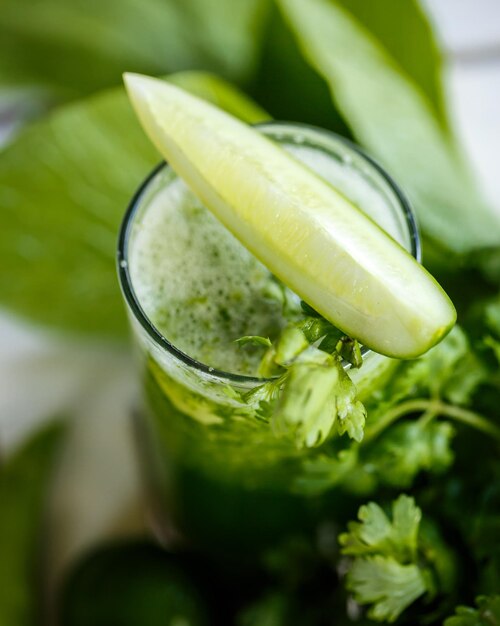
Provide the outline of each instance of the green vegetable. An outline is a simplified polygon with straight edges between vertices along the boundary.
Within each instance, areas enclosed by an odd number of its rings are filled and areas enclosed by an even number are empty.
[[[337,337],[340,332],[322,318],[306,318],[286,326],[274,344],[262,337],[244,337],[236,340],[244,345],[251,343],[270,346],[262,360],[260,371],[266,375],[278,374],[276,380],[270,381],[239,397],[249,405],[257,405],[256,417],[270,421],[277,436],[291,437],[299,447],[314,447],[323,444],[333,430],[340,435],[347,433],[353,440],[362,441],[366,414],[364,406],[357,399],[356,388],[342,366],[343,354],[350,357],[354,354],[360,365],[361,355],[358,343],[347,338],[335,342],[335,347],[330,352],[330,346],[326,346],[325,340],[332,331]],[[323,338],[318,349],[311,345]]]
[[[471,348],[465,333],[457,326],[440,344],[416,361],[403,363],[385,387],[368,407],[371,420],[367,437],[370,441],[391,424],[405,416],[421,413],[429,422],[437,416],[441,416],[465,423],[482,431],[500,440],[500,429],[493,423],[487,421],[482,415],[456,405],[470,405],[479,386],[490,383],[492,377],[491,372]]]
[[[282,332],[277,342],[276,349],[274,355],[274,360],[277,365],[285,367],[289,365],[302,353],[307,349],[310,344],[306,336],[302,330],[294,326],[287,326]]]
[[[438,590],[437,585],[441,582],[432,571],[436,564],[432,562],[441,560],[446,553],[440,545],[441,541],[437,535],[433,538],[436,548],[434,553],[425,549],[425,542],[420,535],[421,511],[416,505],[413,498],[403,495],[392,503],[392,520],[388,518],[380,506],[373,502],[361,507],[358,513],[359,522],[349,522],[348,531],[339,536],[342,554],[354,557],[347,574],[346,587],[353,593],[355,600],[361,604],[370,605],[368,616],[377,621],[394,622],[404,610],[418,598],[425,594],[433,597]],[[446,568],[449,575],[453,576],[452,569]]]
[[[453,426],[447,422],[435,422],[428,424],[418,421],[398,424],[381,435],[368,450],[365,462],[373,467],[377,480],[384,484],[401,488],[408,488],[413,484],[416,477],[421,471],[437,474],[445,472],[453,463],[454,455],[451,446],[452,438],[455,432]]]
[[[411,488],[420,472],[426,472],[437,475],[445,473],[452,466],[455,456],[451,446],[455,430],[449,422],[433,422],[426,424],[421,421],[398,423],[384,432],[374,442],[357,446],[352,445],[347,449],[322,450],[318,455],[305,460],[303,466],[303,474],[297,478],[296,488],[299,493],[312,494],[327,492],[337,486],[348,492],[362,495],[374,493],[377,488],[382,485],[394,488]]]
[[[416,559],[418,532],[422,514],[412,498],[402,495],[392,504],[392,520],[389,519],[380,506],[372,502],[361,507],[358,513],[359,522],[349,522],[348,527],[348,532],[343,534],[339,538],[343,554],[353,556],[391,556],[401,563],[411,562]]]
[[[63,431],[61,424],[51,424],[33,436],[10,458],[0,468],[0,624],[11,626],[25,626],[39,622],[41,612],[36,600],[41,578],[40,565],[40,549],[42,545],[42,522],[46,501],[47,491]]]
[[[355,600],[361,604],[368,604],[372,605],[368,612],[368,616],[375,621],[381,621],[394,622],[406,608],[427,591],[426,578],[416,564],[402,565],[391,557],[374,556],[355,560],[348,574],[347,588],[353,592]]]
[[[483,433],[483,441],[500,441],[500,428],[495,424],[495,420],[455,404],[455,402],[471,403],[478,390],[494,383],[493,374],[471,348],[464,332],[457,327],[441,344],[416,361],[401,364],[384,387],[378,390],[367,402],[367,425],[361,445],[352,445],[346,449],[340,448],[334,441],[321,448],[316,455],[304,460],[303,473],[296,481],[297,492],[309,494],[322,493],[336,487],[354,494],[373,494],[380,485],[400,488],[411,488],[420,473],[425,472],[436,475],[446,473],[451,467],[456,456],[451,444],[461,423]],[[492,391],[495,412],[498,392]]]
[[[476,599],[477,608],[473,608],[465,606],[460,606],[456,608],[456,614],[446,619],[443,626],[500,626],[500,595],[493,596],[481,596]]]
[[[320,365],[313,363],[299,363],[290,369],[287,379],[287,383],[273,416],[273,425],[278,433],[289,433],[297,439],[298,445],[305,445],[310,447],[321,444],[328,436],[336,418],[336,393],[339,386],[340,368],[333,362]]]
[[[308,495],[313,495],[320,494],[344,483],[345,479],[352,479],[353,473],[355,473],[358,460],[358,451],[353,447],[347,450],[342,450],[337,453],[333,453],[329,455],[322,453],[311,459],[307,459],[304,463],[303,468],[303,472],[297,479],[295,485],[296,492]]]

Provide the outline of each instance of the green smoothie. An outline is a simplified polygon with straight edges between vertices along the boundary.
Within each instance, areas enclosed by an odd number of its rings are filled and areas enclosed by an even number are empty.
[[[129,304],[143,369],[143,401],[141,409],[141,440],[157,514],[164,527],[171,523],[184,538],[201,548],[251,553],[296,530],[315,526],[327,502],[306,497],[296,488],[309,450],[300,449],[286,438],[280,438],[267,422],[256,418],[237,394],[248,391],[262,383],[255,379],[264,349],[258,346],[242,347],[234,341],[249,334],[275,339],[286,324],[303,315],[299,298],[279,281],[207,210],[167,165],[151,178],[134,204],[123,228],[121,278]],[[261,128],[340,191],[381,226],[404,247],[415,254],[414,225],[389,180],[357,150],[331,134],[299,126],[272,124]],[[369,352],[362,367],[351,374],[364,398],[382,384],[395,361]]]

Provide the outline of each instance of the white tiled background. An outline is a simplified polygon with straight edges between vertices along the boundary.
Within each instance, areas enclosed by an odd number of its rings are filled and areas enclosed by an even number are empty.
[[[127,428],[128,411],[135,387],[133,370],[127,353],[116,349],[70,343],[27,327],[5,314],[0,314],[0,448],[7,452],[18,443],[29,430],[56,414],[62,414],[71,407],[78,419],[74,421],[54,499],[53,514],[55,523],[51,541],[55,570],[59,570],[62,563],[93,541],[121,529],[140,528],[143,521],[133,513],[138,495],[138,483],[131,442]],[[500,0],[426,0],[450,60],[448,86],[457,129],[484,191],[492,204],[500,209]]]

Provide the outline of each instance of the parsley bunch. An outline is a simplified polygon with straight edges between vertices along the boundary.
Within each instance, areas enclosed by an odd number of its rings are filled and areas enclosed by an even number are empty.
[[[478,626],[499,624],[498,598],[495,594],[500,588],[500,500],[499,417],[500,383],[500,293],[481,285],[487,296],[472,305],[462,304],[461,323],[437,346],[417,360],[398,363],[386,381],[362,404],[344,366],[347,362],[353,369],[364,366],[360,346],[302,303],[303,317],[292,319],[275,342],[263,337],[245,337],[239,343],[264,346],[260,375],[274,378],[240,397],[258,418],[271,425],[277,437],[288,437],[304,450],[301,473],[294,478],[294,492],[310,499],[319,494],[342,494],[353,499],[371,499],[359,508],[358,520],[346,524],[347,530],[338,534],[338,551],[328,557],[338,570],[346,594],[345,601],[347,617],[338,623],[398,622],[440,624],[447,626]],[[276,590],[258,609],[274,616],[297,602],[301,586],[285,597]],[[459,606],[451,618],[455,605],[482,593],[476,609]],[[292,623],[289,609],[286,617],[276,623]]]

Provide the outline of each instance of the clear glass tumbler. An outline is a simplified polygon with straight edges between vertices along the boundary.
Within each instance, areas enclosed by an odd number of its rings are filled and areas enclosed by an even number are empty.
[[[131,276],[129,258],[142,217],[157,194],[176,177],[167,163],[162,163],[147,178],[133,199],[123,221],[118,247],[118,273],[139,358],[142,393],[138,415],[141,457],[150,490],[156,526],[165,529],[165,536],[173,526],[176,535],[198,548],[231,554],[253,554],[296,531],[313,528],[327,511],[340,505],[336,495],[313,497],[302,494],[298,486],[305,462],[317,450],[299,449],[289,441],[276,436],[269,424],[244,415],[241,403],[227,392],[229,387],[241,391],[247,391],[263,383],[263,379],[216,370],[184,353],[160,333],[145,313],[137,296]],[[354,145],[330,132],[301,125],[276,122],[260,125],[258,129],[287,148],[300,146],[322,154],[325,167],[330,159],[343,165],[367,182],[378,198],[376,214],[370,216],[385,227],[389,224],[393,235],[416,259],[420,258],[419,235],[411,208],[399,188],[383,169]],[[394,364],[393,360],[365,350],[363,367],[350,373],[362,398],[366,398],[386,381]],[[373,206],[363,206],[363,198],[357,198],[354,184],[352,199],[367,213],[373,212]]]

